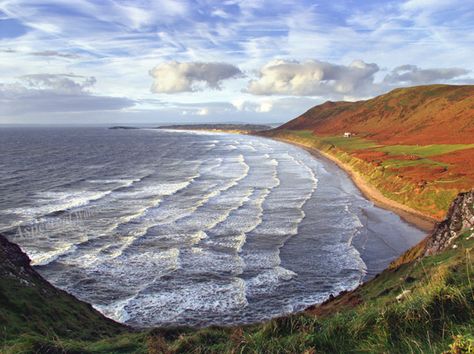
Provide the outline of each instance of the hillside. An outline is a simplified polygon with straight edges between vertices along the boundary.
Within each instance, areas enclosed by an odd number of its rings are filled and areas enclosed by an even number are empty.
[[[339,135],[347,131],[376,142],[391,145],[405,144],[409,145],[448,144],[474,144],[474,85],[455,86],[445,85],[431,85],[396,89],[388,93],[366,101],[352,102],[328,102],[312,108],[300,116],[283,125],[278,129],[299,130],[311,130],[314,134],[324,136]]]
[[[431,85],[399,89],[378,97],[365,101],[355,102],[327,102],[311,109],[302,115],[271,131],[259,134],[299,144],[320,151],[339,162],[349,171],[359,175],[385,197],[410,208],[415,212],[436,220],[441,220],[445,215],[450,203],[459,192],[470,189],[474,184],[474,86]],[[347,131],[353,135],[347,138],[342,135]]]

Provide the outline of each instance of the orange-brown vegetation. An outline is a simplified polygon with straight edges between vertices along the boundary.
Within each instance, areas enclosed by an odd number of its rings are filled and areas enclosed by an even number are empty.
[[[384,144],[447,144],[470,143],[474,142],[474,85],[457,86],[445,85],[431,85],[397,89],[389,93],[366,101],[353,102],[328,102],[310,109],[305,113],[297,118],[283,125],[280,129],[299,130],[311,130],[318,135],[334,135],[349,131],[354,133],[358,136],[366,137]]]

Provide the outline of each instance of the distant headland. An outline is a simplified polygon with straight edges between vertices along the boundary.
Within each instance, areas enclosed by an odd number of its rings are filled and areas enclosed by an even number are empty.
[[[269,125],[255,124],[193,124],[171,125],[166,125],[145,129],[162,129],[185,130],[200,130],[222,132],[247,133],[263,131],[272,129],[273,127]],[[113,126],[108,129],[140,129],[142,128],[131,126]]]

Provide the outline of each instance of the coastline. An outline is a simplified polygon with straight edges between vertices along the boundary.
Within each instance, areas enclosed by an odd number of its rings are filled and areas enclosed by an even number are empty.
[[[398,202],[392,200],[386,197],[378,190],[365,180],[365,178],[359,173],[329,154],[319,150],[293,141],[275,137],[267,137],[267,138],[283,142],[297,146],[304,149],[317,158],[324,158],[329,160],[335,164],[348,174],[351,179],[364,196],[378,206],[391,211],[397,215],[406,222],[415,226],[419,229],[428,233],[428,232],[432,231],[437,221],[436,220]]]

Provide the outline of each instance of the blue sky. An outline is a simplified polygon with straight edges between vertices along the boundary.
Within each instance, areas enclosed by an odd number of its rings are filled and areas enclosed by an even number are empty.
[[[355,100],[369,98],[397,87],[434,83],[472,84],[474,75],[474,4],[469,1],[414,0],[400,1],[347,0],[343,1],[189,0],[94,0],[2,0],[0,6],[0,123],[139,123],[235,121],[248,122],[283,122],[326,100]]]

